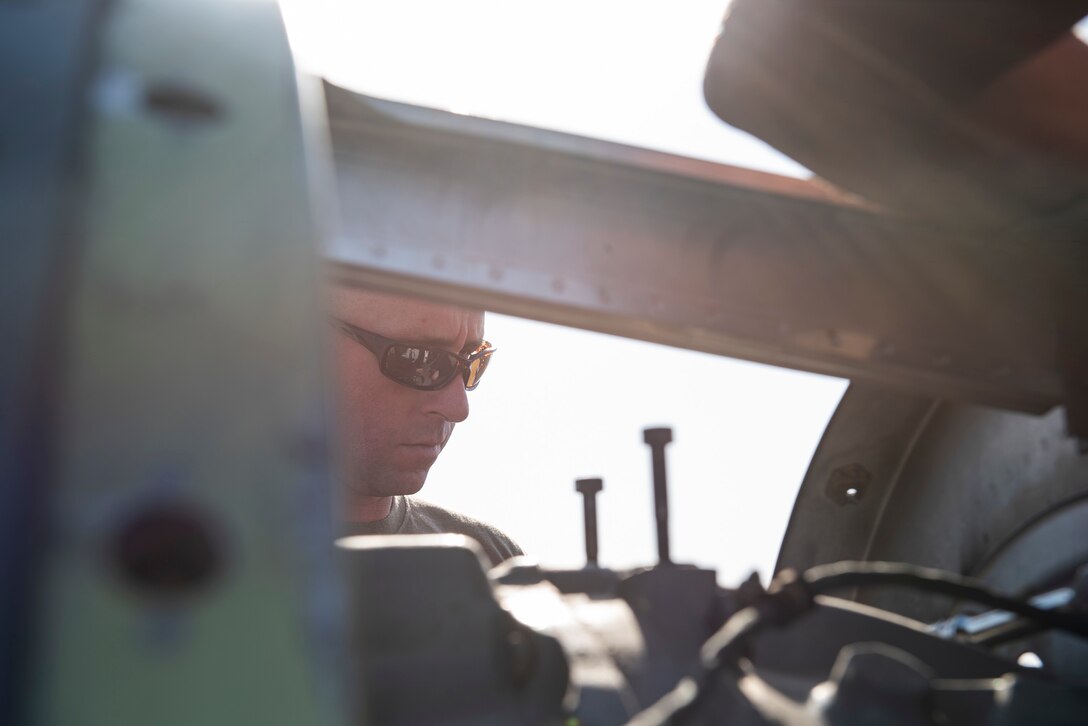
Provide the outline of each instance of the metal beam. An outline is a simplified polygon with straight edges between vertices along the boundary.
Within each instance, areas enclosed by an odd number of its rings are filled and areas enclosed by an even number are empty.
[[[811,183],[589,139],[373,99],[330,86],[327,91],[342,220],[326,252],[333,276],[341,281],[476,305],[491,310],[788,367],[870,381],[924,394],[1041,413],[1064,396],[1054,361],[1055,342],[1044,255],[1017,240],[978,239],[965,232],[894,218]]]

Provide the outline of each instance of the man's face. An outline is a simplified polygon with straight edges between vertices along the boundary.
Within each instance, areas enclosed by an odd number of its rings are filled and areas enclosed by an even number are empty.
[[[463,380],[459,375],[438,391],[422,391],[406,387],[382,375],[376,356],[354,340],[331,329],[336,380],[336,400],[340,447],[346,467],[347,485],[354,494],[381,497],[418,492],[457,422],[465,420],[469,411]],[[483,312],[367,291],[336,287],[330,292],[330,314],[348,323],[401,342],[438,347],[455,353],[474,349],[483,339]]]

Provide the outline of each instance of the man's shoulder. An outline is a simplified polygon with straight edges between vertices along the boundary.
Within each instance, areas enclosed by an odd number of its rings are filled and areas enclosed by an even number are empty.
[[[481,544],[493,565],[506,559],[523,554],[521,548],[506,534],[495,526],[475,518],[428,501],[414,497],[407,497],[408,510],[401,532],[406,534],[447,533],[461,534],[471,537]]]

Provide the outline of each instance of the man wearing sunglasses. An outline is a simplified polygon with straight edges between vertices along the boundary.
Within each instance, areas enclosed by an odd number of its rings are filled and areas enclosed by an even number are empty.
[[[343,489],[343,511],[347,534],[414,534],[447,532],[467,535],[478,541],[493,564],[522,553],[519,547],[498,529],[479,521],[409,496],[418,492],[456,425],[468,417],[468,392],[476,388],[495,350],[483,337],[485,316],[479,311],[353,288],[335,287],[331,290],[329,325],[333,340],[339,444],[346,480]]]

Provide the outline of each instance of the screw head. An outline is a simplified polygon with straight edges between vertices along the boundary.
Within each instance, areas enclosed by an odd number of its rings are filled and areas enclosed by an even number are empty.
[[[577,491],[583,494],[594,494],[601,491],[603,488],[603,480],[599,478],[588,478],[576,480],[575,485],[576,491]]]
[[[859,463],[853,463],[836,468],[832,471],[824,492],[831,500],[840,505],[855,505],[860,503],[865,496],[868,488],[872,481],[872,474],[863,466]]]
[[[672,429],[667,427],[649,428],[643,430],[644,442],[652,446],[663,445],[672,441]]]

